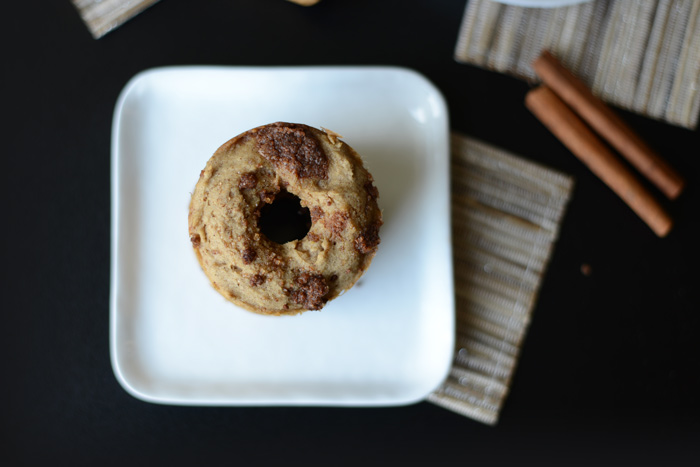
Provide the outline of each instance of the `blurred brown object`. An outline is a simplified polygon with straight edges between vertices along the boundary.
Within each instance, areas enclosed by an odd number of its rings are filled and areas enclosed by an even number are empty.
[[[583,275],[587,277],[591,275],[592,271],[592,267],[589,264],[585,263],[583,265],[582,263],[580,270]]]
[[[303,6],[311,6],[319,2],[321,0],[286,0]]]

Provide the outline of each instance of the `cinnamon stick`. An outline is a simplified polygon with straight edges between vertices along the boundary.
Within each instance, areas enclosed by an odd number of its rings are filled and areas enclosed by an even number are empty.
[[[533,64],[533,68],[542,81],[577,113],[600,135],[670,199],[675,199],[682,191],[685,183],[682,176],[663,159],[608,106],[591,92],[587,86],[567,69],[548,51],[544,51]]]
[[[641,219],[660,237],[665,237],[672,228],[672,219],[660,204],[635,176],[567,105],[551,90],[545,86],[541,86],[527,93],[525,101],[527,107],[546,127],[624,201],[628,204]]]

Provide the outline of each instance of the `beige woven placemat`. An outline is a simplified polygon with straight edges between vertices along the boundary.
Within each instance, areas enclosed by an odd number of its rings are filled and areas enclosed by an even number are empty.
[[[80,13],[80,15],[95,39],[99,38],[122,24],[158,1],[159,0],[71,0]]]
[[[451,148],[452,217],[457,323],[456,350],[450,375],[441,387],[426,399],[431,402],[482,422],[495,424],[507,393],[545,269],[558,234],[559,225],[573,188],[573,179],[489,145],[454,133]]]
[[[568,67],[585,81],[600,98],[616,106],[686,128],[697,128],[700,109],[700,0],[598,0],[566,7],[546,9],[511,6],[488,0],[469,0],[461,26],[455,52],[456,60],[531,80],[537,79],[530,65],[543,49],[549,49]]]

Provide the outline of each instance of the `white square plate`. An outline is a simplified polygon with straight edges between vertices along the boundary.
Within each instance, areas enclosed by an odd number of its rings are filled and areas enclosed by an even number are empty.
[[[131,395],[150,402],[195,405],[323,405],[356,406],[397,405],[420,401],[443,381],[451,365],[454,341],[454,304],[450,228],[448,161],[448,113],[442,94],[422,76],[410,70],[387,67],[236,68],[228,67],[173,67],[146,71],[133,78],[124,89],[115,108],[112,148],[111,357],[116,378]],[[266,317],[237,308],[214,291],[198,264],[188,238],[187,219],[190,194],[207,160],[222,143],[245,130],[276,121],[303,123],[336,131],[362,155],[378,186],[384,217],[379,250],[369,270],[353,288],[320,311],[285,317]]]

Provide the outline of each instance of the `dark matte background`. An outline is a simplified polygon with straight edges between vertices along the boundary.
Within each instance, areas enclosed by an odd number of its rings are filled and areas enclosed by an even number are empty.
[[[3,142],[3,225],[2,388],[0,455],[11,465],[161,465],[383,464],[478,465],[692,465],[700,459],[700,324],[698,299],[700,136],[695,132],[623,112],[622,116],[688,178],[688,188],[681,198],[667,205],[677,222],[669,237],[659,240],[637,217],[536,121],[522,105],[529,85],[515,79],[454,62],[453,52],[465,3],[461,0],[326,0],[308,9],[279,0],[164,0],[98,41],[92,38],[69,0],[3,2],[1,19]],[[445,94],[451,114],[451,127],[575,176],[577,181],[499,425],[491,428],[428,403],[389,408],[207,408],[152,405],[132,398],[118,384],[110,367],[108,340],[110,213],[110,124],[118,92],[135,73],[155,66],[193,64],[250,65],[360,64],[401,65],[424,73]],[[588,277],[579,271],[584,262],[592,268]]]

